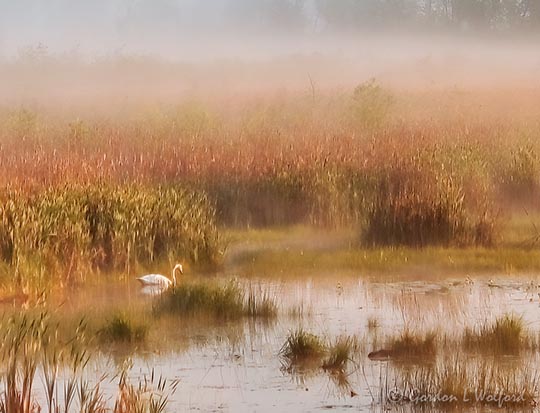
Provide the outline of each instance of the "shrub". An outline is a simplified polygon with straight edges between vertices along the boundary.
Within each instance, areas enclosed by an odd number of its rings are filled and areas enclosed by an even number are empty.
[[[388,117],[394,100],[391,94],[380,86],[375,79],[371,79],[359,85],[354,90],[352,97],[352,103],[351,107],[354,118],[357,123],[363,127],[372,128],[381,126]]]

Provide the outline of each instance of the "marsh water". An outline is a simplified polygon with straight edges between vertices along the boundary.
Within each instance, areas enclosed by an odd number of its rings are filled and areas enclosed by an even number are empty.
[[[138,346],[105,347],[93,359],[92,365],[96,375],[117,371],[124,362],[132,363],[130,374],[135,381],[153,372],[171,380],[178,380],[178,388],[170,397],[169,411],[319,411],[324,410],[353,411],[413,410],[426,407],[405,404],[383,405],[380,398],[381,389],[391,387],[393,372],[401,365],[392,361],[370,361],[366,355],[371,351],[384,348],[385,338],[406,329],[418,332],[434,331],[451,337],[463,332],[465,328],[494,320],[499,315],[513,313],[523,318],[528,329],[536,334],[540,331],[540,290],[536,276],[475,278],[473,284],[465,283],[466,277],[439,278],[435,281],[413,280],[397,277],[382,279],[350,274],[314,274],[307,278],[284,277],[278,280],[238,279],[240,283],[269,292],[276,299],[280,313],[275,321],[246,320],[227,323],[218,323],[206,320],[180,320],[170,317],[157,321],[146,344]],[[288,334],[299,327],[330,340],[340,336],[356,336],[360,342],[357,360],[344,376],[338,377],[320,370],[292,371],[285,368],[278,354]],[[137,305],[151,305],[152,298],[141,294],[136,282],[129,281],[77,292],[62,304],[72,312],[85,307],[104,308]],[[509,357],[506,363],[526,366],[531,360]],[[112,380],[104,384],[114,394],[116,383]],[[222,274],[223,279],[230,278],[234,274]]]

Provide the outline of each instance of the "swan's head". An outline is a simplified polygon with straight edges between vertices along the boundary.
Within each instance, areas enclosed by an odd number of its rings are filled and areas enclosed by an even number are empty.
[[[183,268],[182,264],[179,263],[175,265],[172,271],[172,277],[173,281],[172,281],[174,286],[177,284],[176,273],[177,270],[180,271],[180,274],[183,274]]]
[[[176,270],[179,270],[182,275],[183,273],[183,265],[179,263],[175,265],[173,269],[173,272],[176,272]]]

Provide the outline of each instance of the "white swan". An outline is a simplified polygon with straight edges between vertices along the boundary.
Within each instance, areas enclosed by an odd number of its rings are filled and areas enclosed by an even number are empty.
[[[142,276],[137,279],[143,287],[157,287],[162,289],[166,289],[172,286],[175,286],[177,282],[176,276],[176,272],[178,269],[182,275],[183,273],[183,268],[182,264],[176,264],[172,271],[172,280],[160,274],[150,274]]]

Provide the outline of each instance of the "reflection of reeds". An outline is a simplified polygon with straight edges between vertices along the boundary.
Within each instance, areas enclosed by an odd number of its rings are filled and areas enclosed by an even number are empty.
[[[386,399],[380,401],[384,403],[393,402],[408,402],[419,405],[438,407],[447,406],[480,405],[488,405],[506,407],[534,407],[539,383],[537,374],[519,365],[511,366],[495,363],[493,359],[473,358],[459,356],[445,357],[434,364],[424,364],[417,366],[413,369],[407,368],[400,368],[394,369],[387,381],[395,383],[395,388],[383,394]]]

